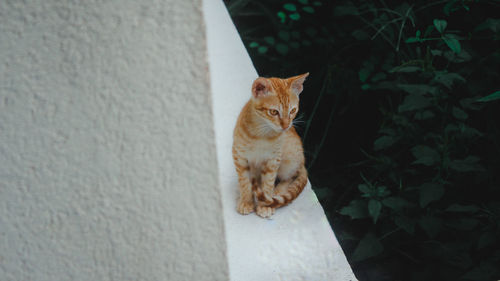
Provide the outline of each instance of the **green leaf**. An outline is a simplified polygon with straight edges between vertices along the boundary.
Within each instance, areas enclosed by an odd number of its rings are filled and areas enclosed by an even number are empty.
[[[454,160],[450,161],[449,167],[454,170],[460,172],[468,172],[479,171],[483,170],[482,166],[478,164],[479,160],[480,160],[478,157],[474,156],[469,156],[464,159],[460,160]]]
[[[474,110],[481,110],[484,106],[483,104],[479,104],[477,103],[478,101],[477,97],[473,97],[475,98],[464,98],[460,100],[460,105],[464,108]]]
[[[286,10],[293,12],[297,10],[295,4],[289,3],[287,3],[283,5],[283,8]]]
[[[264,54],[268,51],[268,47],[264,46],[260,46],[258,49],[258,51],[260,54]]]
[[[392,209],[397,211],[400,210],[414,206],[414,204],[400,197],[389,197],[387,198],[386,198],[382,201],[383,205],[384,205]]]
[[[265,38],[264,36],[264,41],[271,45],[274,45],[275,44],[275,40],[274,38],[270,36],[266,36]]]
[[[379,197],[384,197],[389,195],[390,193],[390,192],[387,188],[386,186],[379,186],[375,189],[377,190],[376,195]]]
[[[275,47],[277,52],[281,54],[282,55],[286,55],[288,53],[289,49],[287,45],[281,43],[277,43]]]
[[[373,71],[374,67],[374,65],[373,64],[369,62],[365,62],[362,67],[359,71],[358,74],[360,81],[364,83],[367,82],[368,78]]]
[[[308,36],[313,37],[314,37],[318,34],[318,30],[312,27],[310,27],[306,29],[305,32]]]
[[[290,32],[286,31],[281,31],[278,33],[278,37],[285,41],[289,41],[290,39]]]
[[[314,4],[312,5],[317,6],[322,6],[322,3],[318,1],[316,1],[312,3]]]
[[[439,184],[435,183],[423,183],[419,188],[419,197],[420,205],[423,209],[424,208],[431,202],[439,200],[444,194],[445,190],[443,186]]]
[[[473,230],[479,223],[480,222],[476,219],[468,218],[461,218],[457,219],[448,219],[446,225],[450,227],[458,230],[467,231]]]
[[[496,19],[488,18],[482,23],[475,27],[474,32],[480,31],[482,30],[489,29],[494,32],[496,32],[500,31],[500,19]]]
[[[373,218],[373,222],[376,223],[380,214],[382,207],[382,205],[380,201],[373,199],[371,199],[368,204],[368,209],[369,215]]]
[[[449,124],[445,127],[444,132],[448,134],[457,132],[458,130],[459,132],[459,129],[457,125],[453,124]]]
[[[444,72],[446,73],[441,73],[437,74],[433,81],[435,81],[445,86],[446,88],[451,89],[453,84],[457,81],[461,82],[465,82],[466,80],[460,75],[456,73],[448,73]]]
[[[361,29],[354,30],[351,34],[355,39],[360,41],[365,40],[371,39],[370,38],[369,34],[365,31]]]
[[[254,48],[259,46],[259,43],[255,42],[251,42],[249,45],[250,48]]]
[[[500,91],[497,91],[487,96],[481,98],[476,101],[483,102],[487,102],[500,99]]]
[[[463,251],[453,251],[450,255],[452,256],[447,259],[447,263],[448,263],[452,266],[457,267],[463,269],[469,268],[473,263],[471,258],[469,254],[467,252]]]
[[[356,6],[355,7],[352,3],[348,3],[351,5],[345,6],[337,6],[334,11],[334,16],[345,16],[358,15],[359,13],[359,12]]]
[[[414,118],[414,119],[419,120],[426,120],[434,117],[435,115],[432,111],[428,110],[423,110],[425,111],[420,111],[415,113]]]
[[[422,31],[418,30],[416,32],[416,37],[419,38],[420,38],[421,34],[421,32]]]
[[[352,200],[348,206],[344,207],[340,210],[340,214],[348,216],[352,219],[358,219],[365,218],[369,216],[368,213],[366,201],[362,200]]]
[[[471,138],[474,137],[479,137],[484,135],[481,132],[474,128],[469,127],[464,125],[461,131],[462,135],[465,137]]]
[[[432,55],[435,56],[441,56],[443,55],[443,51],[441,50],[432,49],[431,52]]]
[[[443,8],[443,12],[448,16],[453,12],[459,9],[456,7],[455,7],[457,3],[460,0],[450,0],[452,1],[448,1],[448,2]]]
[[[458,54],[451,50],[444,52],[444,54],[445,58],[451,62],[458,63],[466,62],[472,60],[472,56],[467,52],[463,49],[462,48],[460,53],[458,53]]]
[[[409,217],[403,216],[397,216],[394,221],[397,226],[403,229],[407,232],[411,234],[414,234],[416,222],[416,220],[408,218]]]
[[[395,130],[393,128],[387,127],[383,127],[381,128],[380,128],[378,132],[381,134],[389,135],[391,136],[395,136],[397,134]]]
[[[229,10],[230,14],[236,14],[240,11],[244,9],[246,5],[251,1],[249,0],[242,0],[238,1],[228,1],[227,4],[227,9]]]
[[[479,211],[479,208],[477,206],[473,205],[465,205],[457,204],[453,204],[449,206],[445,211],[449,212],[468,213],[475,213],[475,212]]]
[[[280,19],[280,21],[281,23],[285,23],[286,19],[286,15],[283,11],[279,11],[277,14],[277,15]]]
[[[420,218],[419,223],[420,226],[430,238],[434,238],[443,228],[443,223],[442,219],[430,216],[424,216]]]
[[[433,23],[435,27],[438,31],[438,32],[443,33],[446,28],[447,24],[448,23],[444,20],[434,19]]]
[[[291,14],[289,15],[290,19],[295,20],[299,20],[300,18],[300,14],[296,13]]]
[[[428,94],[436,94],[438,89],[434,86],[432,86],[425,84],[398,84],[397,87],[402,90],[408,93],[413,94],[417,94],[421,95]]]
[[[389,147],[395,143],[396,141],[396,139],[394,137],[390,136],[382,136],[375,140],[374,145],[374,150],[378,151]]]
[[[461,51],[461,45],[459,41],[456,38],[449,34],[445,34],[442,38],[451,50],[457,54],[459,54]]]
[[[358,190],[362,192],[362,193],[369,194],[373,192],[371,191],[373,191],[371,187],[366,184],[359,184],[358,186]]]
[[[370,71],[372,70],[365,68],[361,69],[360,70],[358,73],[359,78],[362,83],[366,82],[371,72]]]
[[[421,40],[420,38],[414,37],[410,37],[406,39],[405,42],[406,43],[413,43],[420,42]]]
[[[299,3],[306,5],[308,2],[308,0],[298,0]]]
[[[456,118],[460,120],[464,120],[468,118],[468,114],[466,112],[459,108],[455,106],[452,109],[452,115]]]
[[[414,164],[422,164],[427,166],[431,166],[436,163],[440,160],[440,156],[438,152],[431,148],[427,146],[423,145],[417,145],[411,149],[412,154],[413,154],[416,159],[413,163]]]
[[[495,272],[497,272],[498,265],[494,263],[488,262],[481,262],[480,265],[475,267],[462,276],[461,275],[461,279],[469,280],[473,281],[484,280],[496,280]]]
[[[424,33],[424,37],[428,37],[432,32],[434,30],[434,26],[432,25],[428,25]]]
[[[482,249],[491,245],[495,243],[497,239],[497,236],[492,232],[485,232],[483,233],[482,233],[478,240],[477,245],[477,249]]]
[[[352,257],[352,261],[357,262],[362,261],[371,257],[378,255],[383,252],[384,248],[377,237],[373,233],[369,233],[364,237],[362,238],[357,246],[354,251]]]
[[[500,217],[500,202],[496,201],[492,201],[488,203],[486,203],[485,207],[488,211],[489,212],[493,213],[495,216]]]
[[[326,187],[317,188],[319,187],[313,187],[314,191],[315,195],[316,193],[317,198],[321,200],[322,199],[328,198],[328,197],[333,195],[333,191],[332,188]]]
[[[422,71],[422,68],[417,66],[399,66],[394,68],[389,71],[391,73],[397,72],[406,73],[410,73]]]
[[[469,138],[476,137],[484,135],[476,129],[469,127],[462,123],[457,124],[459,125],[453,124],[448,124],[445,128],[445,133],[450,134],[455,134],[459,136]],[[460,163],[460,160],[459,162],[456,163]]]
[[[425,183],[419,187],[419,197],[420,205],[423,209],[424,208],[431,202],[439,200],[444,194],[445,190],[443,186],[439,184],[435,183]]]
[[[359,240],[359,238],[353,234],[350,233],[346,231],[339,231],[337,237],[339,241],[352,240]]]
[[[376,73],[376,74],[372,76],[371,81],[373,82],[377,82],[379,81],[387,78],[387,75],[386,74],[382,72],[380,72]]]
[[[310,13],[312,14],[315,11],[313,7],[307,6],[302,8],[305,12]]]

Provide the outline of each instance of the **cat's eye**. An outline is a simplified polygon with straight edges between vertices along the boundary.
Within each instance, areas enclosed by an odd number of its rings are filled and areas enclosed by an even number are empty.
[[[296,112],[296,108],[293,108],[290,112],[290,114],[294,114]]]
[[[270,109],[269,112],[269,114],[273,116],[277,116],[279,113],[279,111],[274,109]]]

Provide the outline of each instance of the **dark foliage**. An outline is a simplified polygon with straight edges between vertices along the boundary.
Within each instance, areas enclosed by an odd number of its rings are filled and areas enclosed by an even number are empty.
[[[305,144],[310,179],[357,277],[362,280],[500,280],[500,107],[500,1],[460,0],[403,2],[399,1],[231,0],[225,3],[261,76],[290,76],[309,71],[311,75],[301,96],[301,110],[304,114],[304,125],[299,129]]]

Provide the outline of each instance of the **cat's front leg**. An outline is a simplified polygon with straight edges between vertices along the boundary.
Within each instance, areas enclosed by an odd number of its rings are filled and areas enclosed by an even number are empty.
[[[256,212],[259,216],[267,218],[274,214],[275,208],[269,207],[267,206],[273,203],[274,186],[281,160],[278,158],[273,158],[264,164],[261,169],[261,184],[260,188],[254,188],[254,194],[257,201],[257,205]]]
[[[237,203],[237,209],[238,213],[245,215],[253,212],[255,207],[252,191],[250,179],[250,168],[248,162],[243,158],[239,156],[235,156],[234,160],[238,177],[238,182],[240,194],[240,197]]]

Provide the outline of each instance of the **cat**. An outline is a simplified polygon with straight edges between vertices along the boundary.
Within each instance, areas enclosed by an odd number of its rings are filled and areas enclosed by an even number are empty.
[[[290,203],[301,193],[307,182],[307,171],[304,165],[305,161],[301,139],[293,126],[293,120],[297,115],[299,107],[299,96],[303,89],[303,84],[309,73],[283,79],[259,77],[253,82],[251,98],[240,112],[234,131],[232,152],[237,174],[240,194],[237,204],[237,212],[244,215],[254,212],[261,217],[270,218],[274,213],[276,208],[284,206]]]

